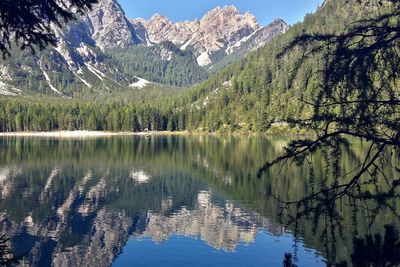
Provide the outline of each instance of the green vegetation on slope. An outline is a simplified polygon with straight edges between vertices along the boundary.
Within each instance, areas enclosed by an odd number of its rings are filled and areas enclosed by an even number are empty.
[[[317,95],[320,89],[320,80],[317,74],[324,66],[325,58],[322,53],[314,53],[308,61],[299,66],[298,62],[303,56],[303,51],[299,49],[292,49],[281,58],[277,57],[289,43],[296,37],[303,34],[342,34],[346,32],[348,25],[368,16],[374,16],[376,12],[371,1],[341,1],[328,1],[314,14],[307,15],[302,23],[297,24],[255,53],[236,63],[230,65],[226,68],[189,92],[185,100],[188,104],[186,108],[186,112],[190,118],[196,118],[188,125],[194,125],[195,128],[203,128],[209,131],[221,130],[230,131],[244,130],[253,131],[264,131],[273,122],[286,121],[290,118],[302,118],[309,117],[314,110],[300,99],[308,100]]]
[[[200,130],[208,132],[263,132],[269,129],[272,122],[286,121],[291,118],[299,118],[310,117],[313,111],[311,107],[299,99],[309,99],[317,94],[319,89],[319,80],[315,73],[321,69],[324,63],[324,55],[315,53],[312,58],[300,66],[296,64],[303,55],[300,49],[291,50],[281,58],[276,57],[299,34],[328,33],[340,34],[346,32],[346,27],[353,22],[375,14],[374,1],[354,1],[340,0],[338,1],[328,1],[314,14],[307,15],[302,23],[297,24],[258,51],[235,63],[231,64],[204,82],[178,96],[158,99],[148,99],[142,103],[111,100],[97,101],[96,105],[77,101],[65,101],[32,103],[6,99],[1,101],[0,110],[0,131],[29,130],[91,129],[116,131],[123,130],[135,131],[147,128],[153,130]],[[147,69],[146,65],[140,64],[134,65],[135,58],[128,58],[122,68]],[[160,77],[160,81],[172,83],[170,77]],[[144,62],[152,55],[143,55],[144,59],[139,62]],[[119,57],[125,57],[126,53],[121,50]],[[188,68],[189,72],[196,77],[197,73]],[[191,75],[183,71],[178,76]],[[32,125],[33,120],[40,121]]]
[[[179,87],[191,85],[205,80],[207,76],[206,70],[198,65],[194,56],[191,51],[185,51],[181,50],[171,42],[164,42],[162,43],[151,47],[139,46],[132,46],[126,49],[122,49],[109,51],[109,55],[116,63],[124,73],[136,75],[155,82]]]
[[[22,90],[24,94],[44,94],[60,96],[60,94],[51,89],[50,84],[63,95],[76,98],[81,98],[87,95],[98,95],[111,92],[116,93],[123,91],[135,80],[135,76],[147,79],[147,80],[169,86],[180,87],[193,85],[207,79],[208,75],[205,69],[199,66],[192,52],[179,50],[171,41],[150,47],[132,45],[125,49],[114,49],[103,52],[99,48],[90,46],[90,63],[73,52],[71,55],[73,63],[66,61],[54,48],[49,47],[42,51],[37,51],[35,55],[29,50],[21,51],[17,48],[12,49],[12,56],[5,58],[0,58],[0,76],[4,82]],[[49,77],[50,82],[46,80],[44,74]]]

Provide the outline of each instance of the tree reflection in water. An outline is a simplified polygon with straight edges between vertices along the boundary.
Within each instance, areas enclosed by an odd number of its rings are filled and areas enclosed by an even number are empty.
[[[393,226],[385,225],[385,231],[384,238],[379,234],[372,235],[368,235],[364,238],[354,238],[354,251],[352,255],[352,262],[354,266],[398,266],[400,263],[400,243],[399,234]]]
[[[347,206],[352,210],[353,240],[354,250],[350,260],[354,266],[391,266],[399,264],[398,258],[398,235],[392,226],[388,226],[384,229],[372,229],[375,221],[384,214],[384,209],[390,212],[393,217],[400,221],[396,206],[399,195],[400,175],[399,161],[400,153],[399,86],[398,82],[400,71],[398,64],[400,57],[399,49],[400,31],[400,1],[396,0],[386,1],[362,1],[369,5],[369,10],[358,19],[355,11],[355,20],[341,32],[304,33],[298,36],[284,48],[278,58],[282,58],[295,49],[302,51],[293,72],[293,77],[297,76],[305,64],[324,63],[315,65],[316,69],[311,76],[316,85],[312,96],[301,100],[313,109],[311,116],[304,118],[288,118],[292,123],[313,131],[317,135],[311,139],[301,139],[293,141],[286,147],[286,154],[264,165],[259,172],[259,176],[273,165],[291,161],[299,165],[306,164],[310,165],[309,179],[311,185],[315,179],[312,161],[318,150],[322,150],[326,164],[326,181],[305,197],[294,201],[280,201],[282,205],[281,217],[288,224],[293,224],[298,232],[298,225],[306,219],[312,221],[314,234],[323,221],[321,239],[325,245],[325,251],[329,264],[335,263],[337,249],[336,242],[338,235],[343,235],[343,206]],[[350,146],[349,137],[369,141],[368,148],[363,154],[359,166],[344,174],[339,163],[343,155],[342,151]],[[360,219],[366,221],[368,225],[365,237],[361,237],[357,230]],[[347,266],[344,261],[340,266]],[[303,90],[309,89],[307,84]],[[360,218],[358,214],[365,215]]]
[[[277,157],[289,140],[285,138],[207,137],[177,137],[170,137],[97,139],[93,140],[0,139],[0,170],[6,178],[2,183],[0,211],[4,213],[1,232],[11,238],[12,248],[17,256],[27,252],[24,263],[38,266],[42,255],[46,255],[44,260],[55,265],[66,262],[71,266],[82,266],[82,262],[91,260],[91,266],[96,265],[97,259],[110,266],[132,234],[166,239],[174,235],[205,233],[204,240],[213,247],[232,250],[241,241],[253,241],[259,229],[265,229],[277,237],[287,232],[292,239],[294,233],[298,248],[286,262],[304,267],[304,247],[314,249],[318,256],[331,265],[343,262],[352,263],[353,239],[378,234],[384,239],[384,224],[399,226],[399,216],[394,214],[400,210],[395,180],[399,173],[391,166],[399,166],[398,158],[389,153],[385,154],[386,161],[378,164],[387,177],[387,182],[380,172],[376,171],[376,180],[370,174],[364,175],[359,179],[360,191],[356,185],[345,195],[330,201],[336,190],[325,190],[336,184],[338,179],[345,184],[350,180],[349,172],[363,163],[370,144],[356,140],[348,147],[341,147],[341,161],[334,150],[318,150],[315,155],[299,167],[295,165],[273,166],[263,179],[255,179],[255,174],[262,164]],[[246,239],[233,237],[224,222],[239,230],[245,229]],[[283,265],[283,252],[279,252],[278,265]],[[304,199],[299,203],[285,203],[281,200],[294,201]],[[313,198],[305,198],[320,191],[324,192]],[[204,222],[192,226],[191,222]],[[104,233],[109,234],[108,239],[104,239]],[[227,201],[236,205],[225,205]],[[107,241],[107,246],[103,246],[103,240]],[[280,218],[284,225],[277,223]],[[212,192],[210,200],[207,192]],[[150,214],[152,220],[146,220]]]
[[[357,237],[353,239],[353,252],[351,255],[351,260],[352,266],[362,267],[377,266],[400,266],[400,240],[398,230],[397,231],[393,225],[386,225],[384,237],[380,234],[371,235],[369,234],[364,237]],[[293,257],[291,253],[286,253],[283,263],[283,267],[298,267],[294,262]],[[328,263],[328,266],[345,267],[350,266],[346,261],[342,261],[333,265]]]
[[[400,183],[396,175],[399,171],[398,164],[398,156],[396,151],[383,153],[382,159],[378,162],[375,161],[367,167],[367,160],[363,161],[358,168],[365,169],[365,173],[354,176],[353,171],[344,174],[340,163],[341,155],[343,148],[349,152],[348,147],[333,148],[324,146],[320,151],[326,164],[324,173],[319,173],[318,181],[323,181],[322,185],[314,185],[312,192],[299,200],[285,201],[276,196],[280,204],[279,218],[282,223],[294,230],[294,235],[299,236],[306,222],[311,222],[313,235],[318,235],[324,248],[328,266],[400,266],[400,242],[399,231],[395,225],[386,225],[380,224],[378,228],[373,224],[378,220],[384,220],[388,217],[400,221],[400,215],[398,211],[399,190]],[[353,250],[346,260],[340,259],[338,263],[338,245],[338,239],[345,240],[347,238],[352,239]],[[352,238],[344,236],[345,221],[344,208],[351,210],[352,230]],[[311,185],[316,179],[314,165],[310,156],[298,165],[306,164],[309,170],[308,175],[308,181]],[[283,266],[295,266],[289,263],[297,260],[296,243],[294,255],[285,255]],[[359,230],[361,225],[366,225],[365,235],[360,235]],[[357,176],[357,181],[353,178]]]
[[[14,257],[13,253],[9,245],[9,241],[10,241],[5,235],[1,235],[0,238],[0,266],[11,266],[19,261],[19,257]]]
[[[297,265],[292,261],[294,261],[293,258],[292,254],[288,253],[286,253],[285,256],[283,263],[283,267],[297,267]]]

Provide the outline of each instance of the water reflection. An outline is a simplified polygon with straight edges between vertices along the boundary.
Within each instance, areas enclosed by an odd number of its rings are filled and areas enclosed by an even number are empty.
[[[71,140],[16,138],[0,138],[0,232],[11,238],[11,245],[14,255],[24,255],[20,265],[49,266],[110,266],[118,258],[131,264],[158,259],[155,251],[166,251],[173,241],[175,248],[172,253],[180,254],[175,247],[188,252],[181,257],[192,257],[200,264],[207,264],[206,260],[224,263],[233,255],[239,256],[251,266],[271,263],[282,265],[285,252],[292,252],[299,266],[324,266],[323,257],[330,259],[323,242],[319,239],[321,230],[305,218],[296,227],[280,222],[280,205],[274,196],[299,197],[306,195],[325,179],[330,179],[322,174],[323,162],[315,160],[315,181],[308,181],[308,168],[289,166],[273,170],[260,180],[255,178],[258,168],[281,152],[286,139],[193,137],[155,137],[150,139],[131,137],[107,138],[83,140]],[[368,227],[361,219],[357,227],[351,223],[353,216],[364,216],[363,209],[355,212],[345,205],[340,207],[344,227],[335,242],[337,252],[334,257],[334,262],[351,261],[352,239],[355,228],[360,235],[366,234]],[[385,224],[397,224],[397,219],[391,216],[391,211],[384,209],[382,218],[376,220],[372,226],[375,232],[383,231]],[[349,168],[359,162],[357,151],[364,148],[358,144],[343,162],[343,168]],[[151,254],[146,258],[136,254],[130,257],[128,247],[141,245],[144,252]],[[176,240],[177,236],[202,242],[185,247],[188,241]],[[202,248],[205,256],[201,258],[193,257]],[[174,265],[185,265],[185,261],[176,261]],[[231,264],[239,266],[239,261],[235,258]],[[211,251],[221,251],[218,255]]]
[[[212,201],[212,193],[208,191],[200,191],[197,196],[197,202],[195,208],[191,210],[183,207],[172,214],[162,212],[155,212],[149,211],[146,219],[147,225],[145,231],[136,233],[137,235],[145,237],[150,237],[158,243],[166,240],[175,235],[199,238],[214,248],[230,251],[234,251],[239,242],[249,244],[255,241],[258,232],[260,228],[265,229],[275,235],[283,235],[284,229],[272,223],[269,219],[265,218],[254,212],[247,212],[238,207],[231,201],[227,201],[219,205]],[[172,199],[166,199],[164,206],[167,207],[171,205]]]

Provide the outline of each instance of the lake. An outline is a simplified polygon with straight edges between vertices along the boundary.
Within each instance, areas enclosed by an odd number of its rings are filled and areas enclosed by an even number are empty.
[[[385,206],[372,201],[352,202],[345,197],[333,205],[334,212],[302,217],[290,224],[291,211],[282,209],[282,203],[277,199],[298,200],[331,182],[328,162],[321,152],[305,165],[288,164],[274,167],[260,178],[255,176],[264,163],[280,156],[289,139],[282,137],[245,137],[161,136],[143,137],[132,136],[77,139],[14,137],[0,137],[0,232],[10,239],[10,248],[15,256],[20,256],[19,265],[42,266],[282,266],[287,252],[299,266],[326,266],[327,262],[350,262],[354,251],[353,238],[373,234],[383,234],[385,225],[399,226],[400,201],[392,198]],[[343,151],[340,164],[341,173],[346,173],[361,163],[368,146],[359,141],[354,141],[351,147]],[[364,203],[376,213],[361,207]]]

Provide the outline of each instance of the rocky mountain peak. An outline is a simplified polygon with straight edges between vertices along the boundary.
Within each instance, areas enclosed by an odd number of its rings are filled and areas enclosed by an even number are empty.
[[[271,25],[277,25],[281,28],[281,32],[284,33],[289,29],[289,25],[282,19],[279,18],[275,20]]]
[[[106,92],[132,83],[132,77],[139,75],[147,75],[154,78],[153,73],[133,71],[131,67],[122,69],[126,58],[122,57],[115,61],[106,60],[106,55],[110,57],[124,51],[134,51],[154,56],[151,61],[170,62],[171,65],[183,62],[193,67],[192,71],[201,73],[203,70],[198,65],[209,68],[219,69],[223,65],[239,58],[247,52],[259,48],[278,34],[284,32],[288,27],[285,22],[278,20],[265,27],[260,27],[255,16],[248,12],[242,13],[234,6],[218,7],[206,13],[202,18],[189,21],[173,22],[161,14],[155,14],[148,20],[140,18],[134,19],[128,19],[123,10],[116,0],[100,0],[90,12],[63,28],[53,27],[57,37],[57,46],[48,55],[42,53],[40,60],[32,58],[26,60],[27,64],[23,69],[23,77],[19,78],[10,71],[7,77],[0,69],[0,81],[10,86],[19,85],[19,80],[28,75],[36,75],[34,79],[40,82],[29,87],[33,89],[39,87],[41,91],[49,91],[58,95],[66,91],[70,95],[80,87],[95,88],[102,87]],[[58,81],[59,76],[72,77],[74,83],[69,82],[68,86]],[[15,66],[11,63],[0,63],[0,67],[5,66],[10,69],[19,70],[21,66]],[[151,65],[153,62],[138,62],[138,66]],[[3,89],[5,85],[0,84],[0,95]],[[3,90],[11,93],[11,88]],[[139,55],[139,61],[144,59]],[[223,64],[216,66],[222,60]]]
[[[120,47],[125,47],[132,44],[136,44],[141,42],[136,35],[135,30],[127,19],[123,10],[116,0],[102,0],[86,15],[86,22],[90,29],[91,36],[96,43],[96,45],[102,49]]]
[[[234,14],[232,13],[238,14],[240,13],[238,9],[235,6],[231,5],[227,5],[227,6],[220,7],[222,6],[217,6],[217,7],[207,12],[204,16],[205,17],[212,16],[216,14],[222,13],[229,14]]]
[[[219,27],[226,25],[236,26],[240,27],[243,26],[250,27],[255,29],[259,27],[255,16],[248,12],[242,15],[238,9],[234,6],[225,6],[223,7],[218,7],[210,11],[204,15],[200,22],[205,28],[210,28],[214,26]]]
[[[201,20],[203,23],[207,22],[211,20],[218,20],[223,23],[229,23],[227,22],[236,23],[242,23],[250,25],[254,27],[255,27],[259,26],[256,18],[254,15],[247,11],[246,13],[242,14],[240,12],[235,6],[226,6],[222,7],[217,7],[205,14]]]
[[[168,18],[167,17],[162,15],[158,13],[155,14],[151,17],[150,21],[152,21],[160,23],[168,23],[170,22]]]
[[[207,42],[216,42],[222,38],[227,40],[222,44],[225,47],[237,42],[244,37],[249,35],[260,28],[255,17],[249,13],[243,15],[239,12],[237,8],[233,6],[226,6],[222,8],[219,7],[213,10],[208,13],[202,18],[200,22],[202,31],[207,34]]]
[[[159,14],[154,14],[148,21],[136,19],[131,21],[135,27],[144,27],[147,31],[149,40],[153,43],[160,43],[166,41],[170,41],[179,46],[184,50],[189,49],[193,51],[200,66],[206,66],[213,63],[213,58],[221,51],[223,51],[236,44],[240,41],[256,32],[261,28],[257,21],[256,17],[249,12],[242,14],[236,7],[232,6],[217,7],[207,13],[199,20],[187,21],[174,23],[166,17]]]

